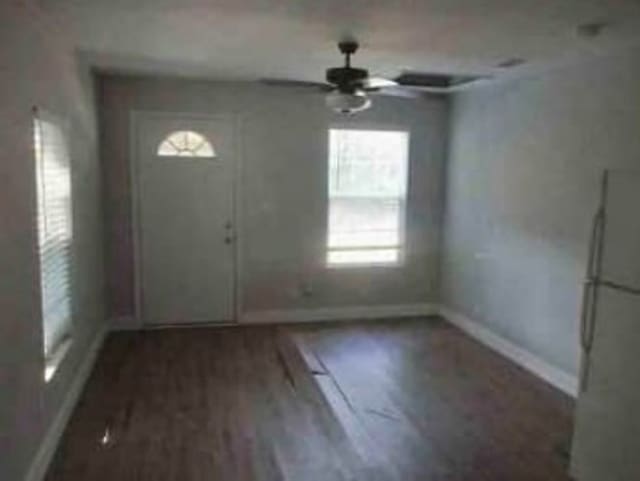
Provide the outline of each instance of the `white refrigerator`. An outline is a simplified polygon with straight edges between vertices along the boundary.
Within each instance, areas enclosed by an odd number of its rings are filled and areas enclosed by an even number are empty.
[[[584,290],[581,321],[582,361],[580,394],[577,403],[570,472],[576,481],[640,481],[640,172],[610,170],[605,172],[602,180],[600,205],[594,219]]]

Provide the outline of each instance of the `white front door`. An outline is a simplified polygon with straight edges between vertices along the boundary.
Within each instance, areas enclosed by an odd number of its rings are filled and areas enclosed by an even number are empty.
[[[234,228],[233,203],[235,159],[235,134],[233,120],[220,118],[203,118],[164,114],[138,114],[135,123],[136,160],[135,171],[137,182],[138,206],[139,297],[142,321],[147,324],[169,324],[231,321],[234,317]]]

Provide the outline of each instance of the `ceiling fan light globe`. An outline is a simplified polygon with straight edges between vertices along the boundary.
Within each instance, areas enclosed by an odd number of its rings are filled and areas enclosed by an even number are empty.
[[[351,114],[368,109],[371,105],[371,101],[365,92],[359,91],[352,93],[346,93],[336,90],[326,95],[326,105],[336,112],[344,114]]]

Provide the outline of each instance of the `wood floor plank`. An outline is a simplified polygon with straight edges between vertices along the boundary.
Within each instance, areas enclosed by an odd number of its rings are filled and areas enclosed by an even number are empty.
[[[110,334],[49,470],[46,481],[96,480],[286,481],[567,481],[565,453],[572,428],[572,400],[441,320],[436,318],[304,325],[258,326],[181,329]]]

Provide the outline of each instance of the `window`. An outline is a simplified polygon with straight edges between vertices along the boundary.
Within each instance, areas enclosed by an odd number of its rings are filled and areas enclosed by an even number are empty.
[[[215,152],[210,142],[202,135],[193,131],[175,131],[168,135],[159,145],[157,151],[157,155],[163,157],[176,157],[174,156],[185,157],[210,158],[215,157]]]
[[[72,327],[71,285],[71,262],[73,233],[72,224],[71,187],[71,170],[68,146],[61,122],[45,112],[38,110],[34,120],[34,143],[36,170],[38,251],[40,264],[41,304],[44,339],[45,369],[45,380],[49,381],[70,344]]]
[[[404,214],[406,195],[409,133],[404,131],[330,129],[329,134],[329,192],[327,254],[327,262],[329,266],[352,265],[373,265],[398,264],[402,262],[404,246]]]

